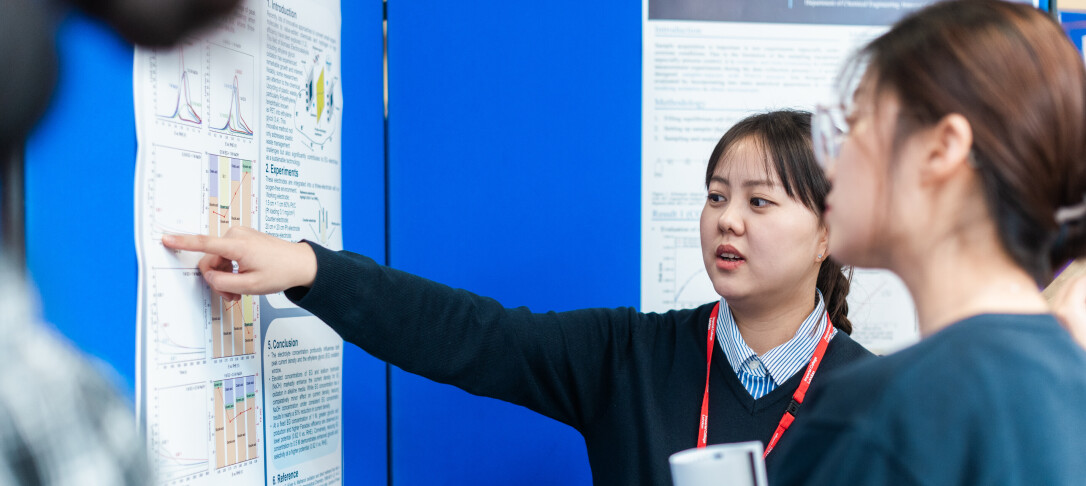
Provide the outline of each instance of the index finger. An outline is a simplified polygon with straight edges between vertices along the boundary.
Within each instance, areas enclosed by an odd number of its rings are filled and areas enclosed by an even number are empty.
[[[186,251],[193,251],[216,255],[231,260],[238,260],[241,256],[241,243],[235,240],[230,240],[222,238],[205,235],[190,235],[164,234],[162,237],[162,244],[168,248]]]

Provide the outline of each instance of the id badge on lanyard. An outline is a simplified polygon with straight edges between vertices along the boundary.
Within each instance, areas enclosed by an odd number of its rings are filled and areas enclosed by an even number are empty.
[[[790,403],[785,413],[782,417],[764,452],[764,458],[771,452],[783,434],[790,426],[795,418],[795,414],[801,404],[825,353],[832,335],[833,327],[827,314],[827,325],[804,373],[803,378],[793,395]],[[700,416],[697,448],[705,447],[707,443],[708,410],[709,396],[709,379],[710,375],[716,324],[720,305],[718,301],[712,311],[709,321],[707,343],[707,366],[705,386]]]

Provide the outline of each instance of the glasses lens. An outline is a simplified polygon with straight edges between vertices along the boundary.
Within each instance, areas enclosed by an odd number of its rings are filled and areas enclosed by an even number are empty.
[[[825,169],[838,157],[841,144],[847,131],[847,123],[845,123],[843,114],[839,108],[831,108],[823,106],[818,106],[815,111],[812,118],[812,138],[816,159],[820,166]]]

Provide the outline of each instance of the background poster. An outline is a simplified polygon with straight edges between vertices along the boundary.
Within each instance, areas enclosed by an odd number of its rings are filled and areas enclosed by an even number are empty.
[[[704,169],[714,145],[730,126],[747,115],[772,109],[791,108],[810,110],[817,102],[826,100],[838,69],[855,49],[886,30],[889,23],[930,2],[774,0],[764,2],[679,0],[647,0],[643,3],[642,160],[642,211],[641,310],[658,311],[698,306],[719,299],[707,277],[700,251],[699,218],[705,198]],[[850,317],[854,324],[853,337],[876,353],[890,352],[917,340],[916,315],[910,296],[899,279],[885,271],[857,269],[849,295]]]

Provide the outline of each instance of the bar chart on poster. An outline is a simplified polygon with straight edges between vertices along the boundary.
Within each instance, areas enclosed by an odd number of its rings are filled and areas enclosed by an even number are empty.
[[[241,378],[218,380],[213,383],[214,396],[213,407],[214,422],[215,468],[219,469],[258,458],[259,454],[257,439],[258,435],[256,418],[258,411],[256,400],[255,375]]]
[[[139,267],[139,293],[137,409],[156,463],[156,484],[282,484],[329,485],[342,483],[341,386],[342,340],[322,323],[281,296],[225,298],[208,289],[198,267],[200,254],[165,250],[160,241],[164,233],[224,237],[240,228],[261,230],[292,241],[307,238],[333,249],[341,249],[340,214],[340,131],[343,98],[339,82],[339,1],[249,1],[211,28],[168,48],[138,48],[135,53],[134,86],[138,147],[135,226]]]

